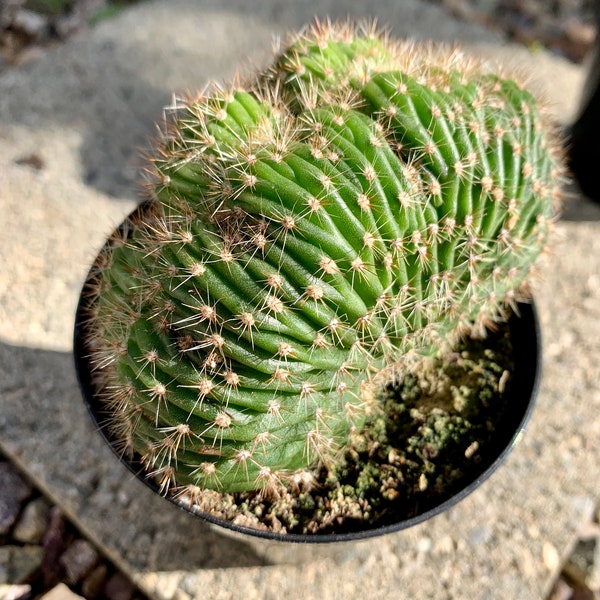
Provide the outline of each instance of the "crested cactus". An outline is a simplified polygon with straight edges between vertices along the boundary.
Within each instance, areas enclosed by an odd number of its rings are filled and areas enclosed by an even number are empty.
[[[379,393],[398,371],[462,335],[496,320],[518,296],[533,263],[546,246],[561,163],[534,97],[520,85],[446,50],[395,42],[369,28],[316,25],[293,41],[268,70],[246,85],[211,89],[206,95],[177,102],[152,162],[148,202],[110,241],[96,265],[92,288],[90,346],[100,388],[112,412],[111,425],[125,451],[136,451],[163,490],[193,498],[203,489],[233,492],[270,488],[302,480],[314,465],[335,462],[352,432],[361,430],[368,413],[377,409]]]

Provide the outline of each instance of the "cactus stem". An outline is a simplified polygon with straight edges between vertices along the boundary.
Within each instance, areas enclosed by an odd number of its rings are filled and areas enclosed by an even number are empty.
[[[278,485],[294,486],[310,468],[335,464],[351,432],[360,432],[381,386],[444,339],[455,340],[464,330],[481,328],[517,299],[531,263],[545,248],[561,165],[531,94],[454,52],[395,42],[368,26],[334,25],[325,21],[292,40],[268,71],[251,81],[210,87],[195,98],[175,99],[152,163],[148,211],[138,213],[110,242],[97,264],[89,322],[96,324],[87,341],[102,390],[116,413],[111,426],[123,438],[123,450],[140,452],[165,494],[170,487],[184,502],[198,503],[200,487],[237,492],[264,487],[271,496]]]

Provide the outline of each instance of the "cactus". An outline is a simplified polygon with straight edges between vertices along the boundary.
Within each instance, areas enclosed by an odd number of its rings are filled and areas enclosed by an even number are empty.
[[[97,262],[92,284],[89,341],[98,385],[111,413],[111,426],[125,453],[136,451],[163,492],[194,498],[204,489],[231,492],[271,489],[306,481],[315,465],[336,464],[350,437],[380,405],[381,390],[400,373],[419,364],[439,348],[500,318],[521,293],[532,266],[546,245],[554,208],[561,162],[537,102],[519,83],[496,75],[455,52],[394,41],[370,27],[317,24],[292,41],[270,68],[245,85],[209,89],[205,95],[177,101],[149,167],[152,176],[146,204],[115,234]]]

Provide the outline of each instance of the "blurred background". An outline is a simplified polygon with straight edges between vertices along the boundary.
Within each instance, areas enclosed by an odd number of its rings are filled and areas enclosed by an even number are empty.
[[[578,64],[586,58],[595,39],[594,0],[421,0],[430,3],[441,4],[456,17],[478,23],[500,33],[508,39],[533,47],[542,46]],[[0,16],[0,69],[20,65],[37,57],[47,47],[64,41],[70,37],[78,34],[101,21],[113,17],[129,5],[139,3],[145,0],[2,0]]]

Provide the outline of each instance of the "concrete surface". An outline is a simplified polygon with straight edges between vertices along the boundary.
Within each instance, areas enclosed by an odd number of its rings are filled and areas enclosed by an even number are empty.
[[[408,531],[365,542],[314,548],[237,538],[206,525],[151,494],[121,466],[93,428],[80,399],[70,356],[74,312],[82,280],[103,239],[135,205],[138,147],[143,146],[173,91],[203,87],[208,79],[229,79],[237,68],[267,62],[273,39],[315,16],[375,16],[396,35],[460,41],[475,52],[511,62],[532,73],[532,85],[544,87],[559,120],[566,123],[575,111],[582,80],[582,70],[545,54],[500,47],[500,41],[478,27],[457,22],[436,7],[413,0],[362,3],[356,0],[229,2],[188,0],[143,3],[98,26],[90,35],[52,51],[35,63],[0,74],[0,431],[0,445],[100,547],[151,596],[167,599],[383,598],[544,599],[586,520],[600,499],[600,301],[600,209],[575,196],[559,223],[556,250],[542,269],[536,295],[544,330],[545,374],[537,408],[528,431],[503,468],[479,490],[451,511]],[[33,154],[43,161],[41,170],[25,163]]]

